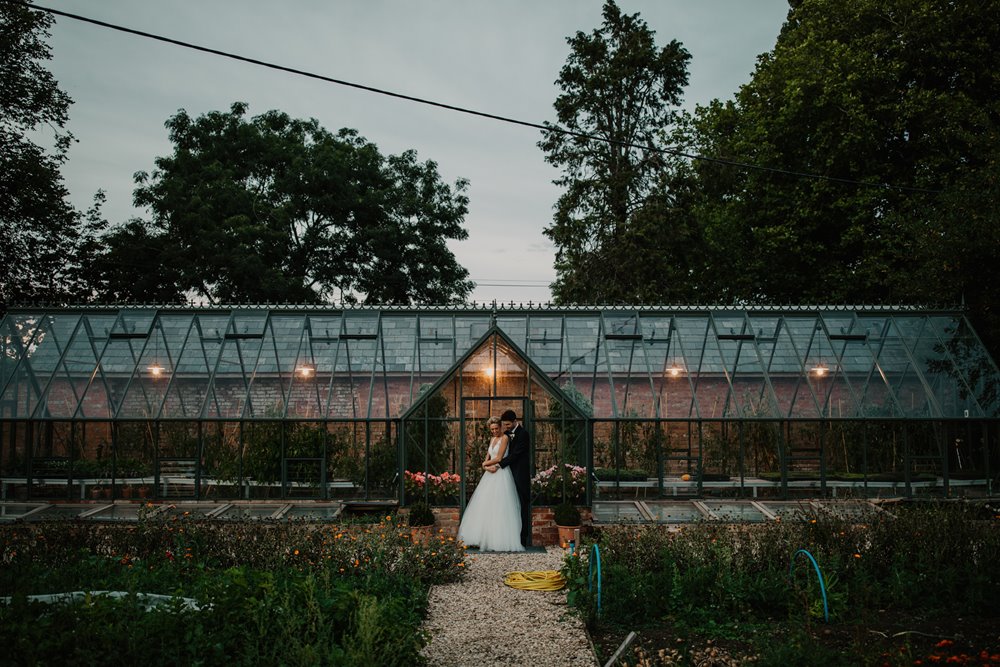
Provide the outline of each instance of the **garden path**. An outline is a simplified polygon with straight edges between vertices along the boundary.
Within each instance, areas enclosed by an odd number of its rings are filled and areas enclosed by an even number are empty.
[[[543,552],[511,553],[468,553],[468,570],[463,582],[431,587],[429,613],[424,625],[432,639],[423,652],[433,667],[453,667],[495,665],[549,665],[594,667],[597,663],[582,620],[567,608],[565,590],[550,592],[517,590],[503,584],[506,573],[519,571],[559,570],[564,551],[557,547],[549,547]]]

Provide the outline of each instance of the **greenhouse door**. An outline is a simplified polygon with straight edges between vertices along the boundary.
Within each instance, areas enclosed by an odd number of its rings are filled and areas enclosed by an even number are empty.
[[[459,460],[458,471],[461,477],[459,500],[460,511],[464,513],[466,505],[484,472],[480,464],[484,460],[490,437],[487,421],[491,416],[500,416],[505,410],[512,409],[517,413],[519,421],[529,429],[529,433],[534,432],[531,428],[530,402],[525,396],[495,396],[493,397],[462,397],[461,402]],[[533,448],[529,455],[532,461],[534,457]]]

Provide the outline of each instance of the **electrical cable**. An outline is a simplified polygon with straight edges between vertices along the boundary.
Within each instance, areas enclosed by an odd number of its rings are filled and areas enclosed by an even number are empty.
[[[863,181],[751,164],[730,159],[700,155],[672,148],[645,146],[567,129],[548,124],[542,124],[484,112],[343,80],[187,42],[31,3],[18,0],[0,0],[6,2],[21,4],[26,7],[110,29],[230,59],[326,82],[465,114],[536,129],[636,150],[649,151],[737,168],[843,184],[901,191],[940,194],[940,190]]]

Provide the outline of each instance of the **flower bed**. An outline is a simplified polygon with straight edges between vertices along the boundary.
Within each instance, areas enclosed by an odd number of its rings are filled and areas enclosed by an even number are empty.
[[[93,664],[111,655],[124,664],[418,664],[425,637],[419,632],[430,584],[457,581],[465,570],[464,548],[452,538],[440,534],[424,545],[413,545],[407,528],[390,515],[377,524],[340,525],[249,521],[215,522],[178,517],[127,524],[48,523],[0,525],[0,597],[11,596],[9,604],[0,603],[0,641],[8,655],[20,656],[25,664]],[[28,600],[27,595],[95,590],[128,592],[119,599],[94,594],[73,602],[50,604]],[[147,610],[139,593],[168,595],[178,601]],[[194,599],[198,605],[186,606],[180,598]]]
[[[886,512],[841,518],[822,512],[761,524],[694,524],[679,531],[656,525],[603,527],[595,533],[602,565],[602,606],[600,618],[590,577],[590,545],[584,544],[580,557],[567,559],[563,572],[570,584],[569,600],[587,619],[603,661],[616,649],[629,631],[639,632],[643,655],[633,654],[632,661],[647,665],[698,664],[710,648],[722,664],[891,664],[998,664],[992,656],[1000,654],[995,630],[1000,612],[1000,580],[995,575],[995,554],[1000,552],[1000,510],[987,503],[943,503],[934,505],[896,505]],[[826,622],[818,578],[805,557],[793,564],[792,557],[803,548],[815,558],[823,574],[830,622]]]

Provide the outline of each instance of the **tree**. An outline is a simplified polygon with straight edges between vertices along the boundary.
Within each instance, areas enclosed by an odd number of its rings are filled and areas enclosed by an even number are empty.
[[[847,4],[833,0],[799,0],[793,3],[774,50],[761,56],[751,81],[727,104],[717,102],[698,111],[696,125],[702,153],[737,160],[780,171],[819,174],[832,180],[701,163],[696,166],[702,199],[695,209],[708,249],[708,275],[718,278],[708,289],[722,301],[881,303],[889,302],[956,303],[964,297],[995,343],[1000,341],[997,313],[989,324],[982,317],[997,296],[991,276],[998,260],[998,216],[995,203],[1000,107],[997,2],[958,1],[944,11],[934,0],[860,0]]]
[[[688,82],[687,66],[691,56],[676,39],[657,49],[653,33],[638,15],[623,15],[613,0],[608,0],[603,7],[603,24],[590,34],[579,32],[567,39],[571,52],[556,82],[562,90],[555,103],[558,125],[548,124],[540,145],[549,163],[564,170],[564,175],[554,182],[565,190],[558,201],[553,223],[544,231],[557,247],[556,267],[558,276],[553,291],[557,302],[632,302],[658,299],[671,293],[672,273],[688,273],[688,256],[677,249],[689,233],[689,222],[670,191],[679,163],[658,150],[667,143],[683,88]],[[635,273],[638,267],[650,266],[652,257],[657,259],[659,277]]]
[[[154,279],[138,285],[112,278],[104,289],[111,294],[159,295],[170,299],[186,293],[215,302],[321,302],[335,299],[400,304],[419,302],[449,303],[463,300],[471,290],[467,271],[456,262],[445,241],[468,236],[462,225],[467,210],[466,181],[460,180],[451,187],[441,182],[435,162],[419,162],[414,151],[387,157],[351,129],[332,134],[313,120],[297,120],[275,110],[247,120],[247,104],[235,103],[228,112],[212,112],[193,119],[183,109],[166,121],[174,154],[158,158],[153,173],[136,173],[135,204],[151,211],[149,221],[134,221],[110,236],[112,250],[123,260],[134,246],[140,259],[158,268]]]
[[[88,296],[81,282],[82,253],[93,251],[93,242],[103,225],[98,211],[104,196],[98,193],[93,210],[84,217],[67,202],[68,194],[60,170],[74,137],[65,129],[71,100],[43,65],[52,55],[46,42],[53,19],[46,13],[32,11],[15,2],[0,2],[0,240],[0,303],[31,300],[58,302]],[[52,147],[45,148],[28,137],[40,138],[51,131]]]

